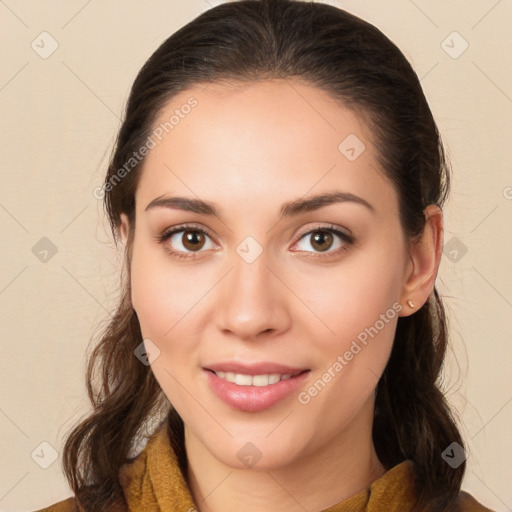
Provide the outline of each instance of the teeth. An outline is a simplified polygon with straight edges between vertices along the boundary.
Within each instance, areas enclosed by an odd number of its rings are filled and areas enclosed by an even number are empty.
[[[218,377],[232,383],[243,386],[255,386],[260,387],[275,384],[282,380],[287,380],[291,378],[292,374],[272,374],[254,375],[254,376],[242,374],[236,374],[232,372],[225,372],[219,371],[215,372]]]
[[[238,385],[248,386],[252,384],[252,378],[250,375],[236,374],[235,377],[235,383]]]
[[[268,380],[269,384],[274,384],[280,381],[280,375],[278,374],[270,374]]]

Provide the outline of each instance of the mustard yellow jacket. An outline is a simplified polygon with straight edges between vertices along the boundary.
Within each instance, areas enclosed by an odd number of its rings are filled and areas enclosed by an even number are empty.
[[[145,448],[133,462],[123,465],[120,470],[120,480],[124,493],[126,512],[197,512],[198,508],[193,499],[168,438],[166,428],[162,428],[149,440]],[[381,477],[373,482],[369,488],[322,512],[407,512],[411,510],[414,502],[412,461],[406,460],[389,470]],[[36,512],[87,512],[72,497]],[[493,512],[478,502],[468,493],[461,492],[459,497],[462,512]]]

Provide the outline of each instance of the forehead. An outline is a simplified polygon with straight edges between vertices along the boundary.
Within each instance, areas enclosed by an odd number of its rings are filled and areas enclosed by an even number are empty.
[[[368,196],[392,206],[396,201],[394,190],[379,167],[370,129],[359,115],[316,87],[290,80],[270,80],[248,83],[226,83],[200,84],[180,92],[162,110],[153,127],[155,146],[146,157],[137,193],[137,203],[147,203],[159,195],[185,192],[201,196],[214,196],[220,201],[234,201],[233,193],[240,200],[239,207],[248,206],[247,197],[266,198],[265,205],[273,198],[277,200],[333,189],[344,189],[363,197]]]

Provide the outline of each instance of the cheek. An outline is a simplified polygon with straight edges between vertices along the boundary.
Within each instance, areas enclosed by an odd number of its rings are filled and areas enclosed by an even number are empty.
[[[306,302],[315,315],[309,315],[302,327],[308,332],[306,336],[315,342],[311,347],[314,365],[317,371],[312,386],[305,390],[301,403],[308,403],[326,418],[332,416],[333,424],[346,419],[361,407],[374,390],[390,356],[399,313],[403,307],[398,301],[404,261],[400,246],[391,244],[387,247],[381,242],[358,254],[358,258],[348,259],[335,270],[302,273],[298,293],[307,298]]]
[[[155,344],[159,350],[159,355],[151,364],[151,369],[162,390],[171,403],[179,410],[182,416],[187,417],[191,404],[188,396],[180,384],[188,381],[195,357],[194,353],[197,348],[195,341],[198,337],[199,325],[194,320],[194,307],[205,293],[206,286],[191,285],[191,274],[178,270],[166,259],[167,255],[150,248],[134,244],[131,267],[132,304],[137,314],[143,338]]]
[[[392,336],[393,325],[397,322],[400,295],[403,266],[403,258],[394,246],[384,251],[381,244],[375,251],[369,249],[353,258],[348,258],[337,267],[319,269],[312,266],[300,272],[296,290],[298,296],[303,297],[311,313],[311,317],[321,332],[327,335],[324,339],[329,339],[338,349],[378,322],[377,328],[383,331],[383,336]]]
[[[315,342],[311,347],[316,372],[308,387],[299,395],[299,402],[305,406],[310,417],[322,417],[327,429],[333,433],[337,432],[342,424],[346,425],[371,396],[385,368],[390,355],[401,305],[398,300],[395,269],[373,259],[373,267],[364,266],[365,272],[356,271],[354,267],[351,272],[342,273],[327,280],[328,286],[324,293],[318,291],[309,294],[309,305],[328,327],[329,332],[314,317],[306,324],[309,331],[308,337]]]
[[[171,338],[176,330],[182,330],[187,324],[189,313],[205,294],[208,288],[206,279],[198,279],[197,274],[180,268],[169,261],[164,249],[157,251],[145,247],[134,245],[131,269],[131,279],[132,303],[138,317],[143,336],[160,340]]]

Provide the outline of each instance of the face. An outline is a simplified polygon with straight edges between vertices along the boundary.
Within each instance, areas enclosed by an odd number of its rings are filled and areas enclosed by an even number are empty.
[[[375,388],[389,358],[410,263],[399,217],[397,193],[379,168],[370,131],[355,114],[333,100],[321,90],[301,83],[275,80],[236,86],[219,84],[191,88],[176,95],[162,113],[155,127],[175,116],[172,128],[147,155],[136,195],[136,215],[131,269],[132,299],[148,349],[157,346],[159,353],[151,367],[162,389],[184,421],[187,439],[203,446],[213,457],[232,467],[244,467],[246,453],[260,458],[259,467],[284,467],[321,450],[338,449],[352,441],[361,425],[371,429]]]

